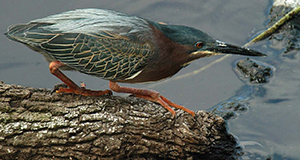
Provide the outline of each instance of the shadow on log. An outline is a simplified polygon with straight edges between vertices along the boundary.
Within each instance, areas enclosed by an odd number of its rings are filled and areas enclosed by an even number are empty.
[[[0,82],[0,159],[235,159],[238,151],[236,141],[233,136],[227,133],[225,122],[222,118],[204,111],[198,111],[194,117],[182,111],[178,110],[175,118],[160,105],[140,99],[132,97],[103,96],[101,97],[87,97],[75,95],[51,94],[51,90],[43,89],[29,88],[16,85],[10,85]]]

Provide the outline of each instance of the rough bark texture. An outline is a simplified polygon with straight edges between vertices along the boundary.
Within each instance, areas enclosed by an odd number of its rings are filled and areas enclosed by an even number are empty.
[[[175,118],[161,106],[144,100],[132,97],[126,97],[126,98],[113,96],[95,97],[87,97],[74,95],[52,94],[50,90],[44,89],[28,88],[16,85],[7,85],[0,81],[0,159],[234,159],[237,153],[237,149],[236,142],[232,135],[228,134],[226,128],[224,120],[220,117],[204,111],[197,111],[195,118],[182,111],[178,110]]]

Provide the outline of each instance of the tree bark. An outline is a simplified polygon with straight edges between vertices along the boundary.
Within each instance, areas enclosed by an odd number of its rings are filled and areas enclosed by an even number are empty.
[[[221,117],[204,111],[196,111],[195,118],[180,110],[176,110],[177,114],[174,117],[160,105],[141,99],[133,97],[103,96],[99,97],[89,97],[67,94],[51,94],[51,90],[24,87],[17,85],[10,85],[0,82],[0,159],[234,159],[238,153],[237,144],[233,136],[227,132],[225,122]]]

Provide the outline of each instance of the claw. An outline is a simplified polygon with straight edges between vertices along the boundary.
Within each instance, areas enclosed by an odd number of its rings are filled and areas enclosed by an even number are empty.
[[[51,92],[51,94],[52,94],[57,91],[60,89],[58,88],[68,88],[68,86],[67,85],[63,83],[58,83],[60,84],[56,84]]]

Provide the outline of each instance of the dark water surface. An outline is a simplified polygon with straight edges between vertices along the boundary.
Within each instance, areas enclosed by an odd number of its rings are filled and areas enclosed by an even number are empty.
[[[252,58],[274,67],[273,76],[268,84],[251,85],[239,77],[234,70],[234,66],[237,61],[246,58],[241,56],[232,56],[200,73],[183,77],[179,77],[207,65],[222,56],[218,56],[197,60],[170,79],[156,83],[131,85],[125,84],[120,85],[154,89],[175,102],[193,110],[207,110],[221,103],[234,98],[247,100],[247,111],[238,113],[237,117],[228,121],[228,130],[237,137],[245,153],[240,159],[265,159],[269,157],[273,159],[300,159],[300,80],[300,57],[299,52],[294,52],[292,58],[281,54],[281,48],[265,40],[251,47],[265,53],[269,57],[256,57]],[[264,0],[217,0],[213,1],[199,0],[187,0],[183,1],[175,0],[170,1],[150,0],[145,1],[137,0],[79,0],[75,1],[47,0],[30,0],[22,1],[12,0],[6,1],[0,0],[0,33],[4,33],[9,25],[19,23],[25,23],[34,19],[78,8],[99,8],[115,10],[153,20],[173,24],[181,24],[200,29],[220,40],[237,45],[244,45],[256,34],[264,29],[268,21],[268,15],[272,2]],[[0,35],[0,80],[10,84],[17,84],[34,87],[51,88],[60,81],[49,73],[48,64],[39,53],[34,52],[19,43],[9,41],[4,35]],[[84,82],[88,88],[97,89],[108,89],[108,81],[74,72],[65,72],[77,83]]]

